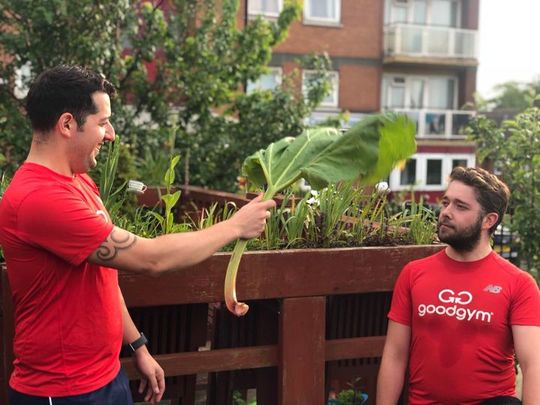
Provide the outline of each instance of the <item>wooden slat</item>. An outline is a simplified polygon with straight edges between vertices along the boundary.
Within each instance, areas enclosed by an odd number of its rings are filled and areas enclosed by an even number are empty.
[[[153,356],[163,368],[168,376],[186,375],[209,372],[272,367],[278,365],[278,345],[266,345],[250,347],[229,349],[219,349],[197,352],[188,352],[157,355]],[[327,340],[324,345],[325,361],[332,361],[344,359],[375,357],[380,357],[384,346],[385,336]],[[122,358],[121,362],[131,380],[139,377],[130,358]],[[300,342],[303,346],[305,342]]]
[[[237,280],[237,294],[240,300],[269,299],[275,298],[317,296],[384,291],[391,291],[398,275],[404,265],[411,260],[423,257],[442,249],[442,245],[427,246],[374,247],[364,248],[287,250],[281,251],[247,252],[242,259]],[[163,274],[157,277],[144,276],[134,273],[120,273],[121,287],[128,306],[141,306],[221,302],[223,298],[223,287],[226,270],[230,253],[218,253],[202,263],[184,270]],[[159,291],[159,294],[148,294],[147,291]]]
[[[277,345],[270,345],[268,346],[261,346],[231,349],[221,349],[197,352],[189,352],[169,354],[155,355],[154,358],[164,369],[166,376],[186,375],[211,372],[232,370],[247,369],[275,366],[278,364],[278,350]],[[122,358],[121,362],[131,380],[139,378],[131,358]]]
[[[325,355],[326,361],[331,361],[347,359],[364,358],[381,357],[385,341],[385,336],[375,336],[371,337],[351,338],[344,339],[326,340]]]
[[[280,340],[279,399],[279,405],[298,404],[320,404],[324,402],[325,386],[325,343],[324,339],[326,301],[326,297],[308,297],[306,298],[288,298],[283,301],[280,328]]]

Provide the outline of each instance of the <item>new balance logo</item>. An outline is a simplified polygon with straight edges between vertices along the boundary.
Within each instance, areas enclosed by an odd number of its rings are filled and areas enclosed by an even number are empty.
[[[493,294],[497,294],[501,292],[503,287],[491,284],[482,289],[484,290],[482,291],[493,293]]]

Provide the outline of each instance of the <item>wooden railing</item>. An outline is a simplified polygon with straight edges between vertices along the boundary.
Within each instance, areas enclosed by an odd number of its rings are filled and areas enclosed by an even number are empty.
[[[167,376],[193,376],[197,374],[250,369],[258,370],[251,384],[257,388],[257,405],[324,404],[329,384],[329,364],[338,360],[376,358],[382,354],[388,299],[384,309],[364,308],[355,300],[357,308],[329,310],[328,301],[343,297],[353,297],[374,294],[389,294],[402,267],[409,261],[435,253],[441,246],[396,247],[296,250],[246,253],[242,259],[238,282],[239,298],[253,304],[250,316],[259,322],[252,345],[245,347],[225,347],[216,343],[216,335],[227,339],[230,332],[224,325],[242,321],[222,310],[219,321],[209,322],[208,304],[219,303],[223,300],[223,285],[229,254],[219,253],[202,263],[186,270],[167,273],[156,278],[132,273],[120,273],[120,283],[127,305],[135,311],[154,310],[154,315],[143,321],[135,314],[134,319],[136,323],[156,324],[151,334],[152,350],[165,371]],[[3,399],[12,361],[13,313],[6,272],[2,269],[2,369],[0,380],[3,384]],[[183,324],[169,321],[157,326],[157,318],[168,308],[188,305],[195,309]],[[258,318],[264,311],[256,310],[259,302],[272,302],[276,307],[274,323]],[[138,376],[130,359],[120,359],[131,380]],[[338,323],[342,325],[358,324],[351,337],[346,334],[336,332]],[[181,334],[185,343],[180,350],[165,347],[165,340],[179,341]],[[212,343],[201,352],[201,348],[208,339]],[[196,324],[200,330],[185,330]],[[194,403],[184,398],[182,404]],[[334,319],[337,315],[343,319],[338,322]],[[185,336],[191,333],[191,338],[186,340]],[[175,392],[174,383],[169,387]]]

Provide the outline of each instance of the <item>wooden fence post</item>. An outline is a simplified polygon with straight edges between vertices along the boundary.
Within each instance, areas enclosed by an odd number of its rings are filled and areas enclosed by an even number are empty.
[[[307,297],[305,298],[291,298],[283,300],[280,324],[280,358],[279,381],[279,405],[311,405],[324,404],[325,386],[325,335],[326,297]]]

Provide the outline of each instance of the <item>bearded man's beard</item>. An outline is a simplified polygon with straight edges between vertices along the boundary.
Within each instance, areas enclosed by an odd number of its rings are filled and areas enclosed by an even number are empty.
[[[441,219],[439,220],[438,225],[437,233],[440,241],[447,244],[457,251],[464,252],[469,252],[473,250],[479,242],[481,235],[483,216],[479,215],[475,223],[462,229],[457,228],[448,221]],[[443,227],[442,225],[447,225]]]

